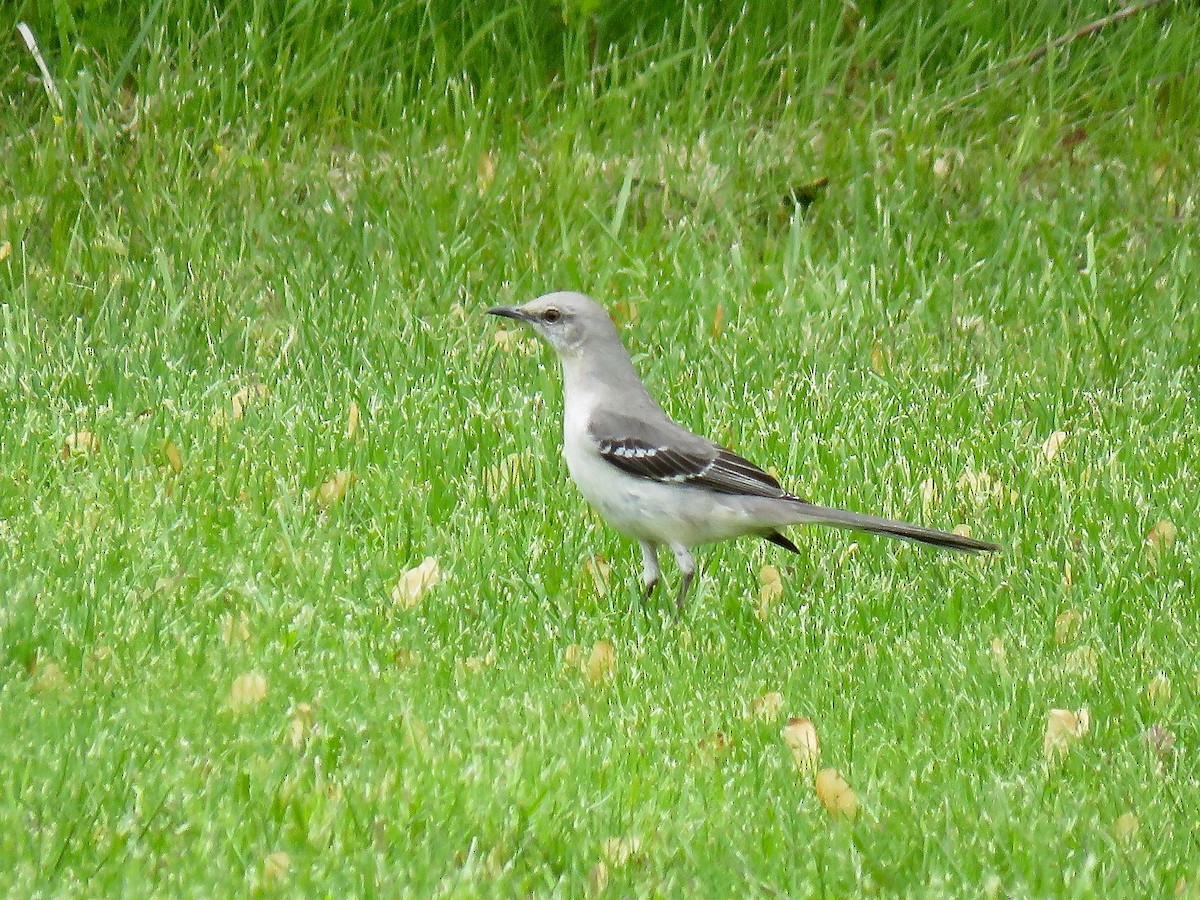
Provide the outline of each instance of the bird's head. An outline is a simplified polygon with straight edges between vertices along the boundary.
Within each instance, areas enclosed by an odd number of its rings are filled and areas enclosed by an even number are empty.
[[[606,310],[586,295],[574,292],[554,292],[515,307],[498,307],[488,310],[488,314],[509,318],[527,324],[564,359],[581,354],[588,343],[617,338],[615,328]]]

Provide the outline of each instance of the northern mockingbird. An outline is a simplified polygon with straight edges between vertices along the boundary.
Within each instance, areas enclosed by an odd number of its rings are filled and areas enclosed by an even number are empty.
[[[572,292],[550,293],[518,307],[497,307],[487,312],[528,324],[558,353],[562,366],[564,389],[564,454],[571,475],[584,497],[614,529],[640,542],[646,598],[661,579],[657,551],[664,545],[672,551],[682,576],[676,603],[681,610],[695,571],[693,547],[749,534],[759,536],[791,551],[800,552],[782,531],[790,525],[816,523],[869,532],[965,552],[996,551],[997,544],[920,526],[813,504],[782,489],[777,479],[745,459],[672,421],[645,389],[608,313],[588,296]]]

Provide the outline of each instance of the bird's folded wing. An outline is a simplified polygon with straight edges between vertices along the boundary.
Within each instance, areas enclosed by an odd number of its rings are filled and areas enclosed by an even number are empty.
[[[695,486],[721,493],[795,499],[783,489],[775,478],[742,457],[672,423],[658,434],[644,423],[620,415],[600,424],[593,422],[589,432],[601,457],[614,466],[632,475],[654,481]]]

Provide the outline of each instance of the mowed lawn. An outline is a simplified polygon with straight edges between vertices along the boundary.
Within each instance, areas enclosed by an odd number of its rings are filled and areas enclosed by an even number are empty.
[[[1192,4],[1164,3],[1028,60],[1018,58],[1115,10],[1112,4],[814,4],[654,11],[631,3],[344,5],[164,3],[105,3],[19,4],[48,72],[11,27],[0,51],[0,890],[4,895],[673,896],[1197,896],[1200,891],[1200,513],[1200,104],[1200,16]],[[483,311],[557,289],[584,289],[611,309],[645,377],[670,414],[776,472],[791,490],[818,502],[972,533],[1005,546],[995,557],[964,557],[860,535],[794,529],[801,556],[749,539],[705,549],[687,611],[673,614],[674,566],[656,598],[642,602],[637,546],[609,531],[571,487],[560,451],[561,387],[550,351]],[[833,798],[813,782],[827,768],[845,780]]]

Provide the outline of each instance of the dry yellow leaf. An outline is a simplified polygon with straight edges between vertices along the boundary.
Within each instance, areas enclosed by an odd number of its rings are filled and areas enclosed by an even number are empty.
[[[578,671],[582,671],[584,664],[584,650],[582,646],[578,644],[572,643],[566,649],[564,653],[564,668],[572,669]]]
[[[584,562],[582,574],[589,580],[598,596],[603,596],[609,591],[611,566],[603,555],[590,555]]]
[[[171,440],[163,440],[161,447],[162,451],[167,460],[169,466],[173,473],[178,474],[182,472],[183,466],[183,460],[179,449]]]
[[[642,847],[642,843],[639,837],[612,837],[607,839],[602,843],[601,852],[608,864],[614,868],[620,868],[640,855]]]
[[[802,772],[811,773],[815,770],[819,762],[819,742],[815,727],[809,718],[794,718],[789,719],[788,724],[781,730],[781,735],[791,754],[796,765]]]
[[[315,498],[319,506],[323,509],[328,509],[344,499],[351,485],[358,480],[357,474],[349,471],[340,471],[320,486],[315,493]]]
[[[639,317],[637,307],[632,301],[626,300],[617,300],[612,307],[612,316],[615,322],[619,325],[633,324],[637,322]]]
[[[519,336],[514,331],[502,329],[497,329],[493,335],[493,341],[496,346],[505,351],[511,351],[514,347]]]
[[[607,886],[609,879],[609,874],[608,869],[604,862],[597,862],[589,872],[588,885],[589,896],[597,896],[604,892]]]
[[[938,492],[936,484],[933,479],[925,479],[919,484],[919,489],[923,507],[927,508],[933,504],[938,498]]]
[[[886,372],[886,358],[885,353],[881,345],[877,343],[872,346],[870,357],[870,366],[873,372],[879,376],[884,376]]]
[[[1043,456],[1047,461],[1051,461],[1058,455],[1063,444],[1067,438],[1067,434],[1062,431],[1055,431],[1041,444],[1041,451]]]
[[[39,656],[34,664],[32,672],[32,687],[37,693],[48,694],[59,693],[68,687],[67,678],[59,666],[54,662]]]
[[[781,599],[783,592],[783,585],[781,575],[777,567],[769,564],[762,567],[759,574],[760,586],[760,601],[765,604],[769,604]]]
[[[232,418],[236,420],[244,417],[245,412],[253,403],[266,397],[268,392],[268,387],[260,382],[237,390],[231,397],[231,406]]]
[[[1049,763],[1062,759],[1069,753],[1071,745],[1090,731],[1090,714],[1086,707],[1074,712],[1064,709],[1053,709],[1048,712],[1044,743],[1044,756]]]
[[[221,619],[223,640],[227,645],[235,642],[246,642],[250,639],[249,618],[247,612],[241,611],[236,618],[229,612],[223,613]]]
[[[585,667],[586,676],[593,682],[599,682],[609,679],[615,674],[616,664],[615,650],[612,644],[606,641],[600,641],[595,643],[590,654]]]
[[[264,677],[257,673],[252,672],[241,675],[234,679],[229,693],[229,705],[232,710],[239,713],[247,711],[255,706],[265,698],[267,693],[267,683]]]
[[[503,843],[492,848],[488,853],[485,862],[485,871],[490,879],[495,880],[502,876],[510,858],[510,853],[508,849]]]
[[[358,437],[360,429],[360,411],[356,402],[351,401],[348,408],[345,435],[349,440]]]
[[[300,749],[307,741],[312,729],[314,718],[311,705],[307,703],[299,703],[293,710],[287,729],[289,741],[293,749]]]
[[[753,700],[751,707],[751,715],[755,718],[767,720],[776,719],[782,709],[784,699],[781,693],[777,691],[773,691]]]
[[[1064,588],[1069,590],[1072,586],[1073,582],[1073,570],[1069,561],[1064,563],[1062,581]]]
[[[835,768],[826,768],[817,773],[814,783],[814,788],[818,798],[829,813],[836,817],[852,819],[856,816],[859,804],[856,794],[842,775]]]
[[[425,592],[436,585],[440,579],[440,570],[436,558],[427,555],[421,563],[405,572],[391,593],[392,602],[405,609],[410,609],[418,603]]]
[[[992,638],[990,643],[989,650],[991,657],[993,663],[999,671],[1007,673],[1008,669],[1007,653],[1005,645],[1002,639],[998,636]]]
[[[723,330],[725,319],[725,312],[723,304],[718,302],[714,312],[711,328],[711,335],[715,338],[720,336]]]
[[[495,499],[511,486],[518,483],[521,475],[527,464],[526,457],[518,453],[512,453],[499,462],[485,469],[483,478],[484,484],[490,498]]]
[[[486,191],[494,179],[496,171],[496,167],[492,154],[486,150],[481,153],[477,162],[477,186],[481,192]]]
[[[1171,681],[1165,673],[1160,672],[1151,680],[1146,689],[1147,700],[1155,707],[1161,709],[1170,703],[1172,692]]]
[[[497,658],[496,650],[492,648],[483,656],[472,656],[463,660],[463,665],[466,670],[472,674],[477,674],[486,668],[494,664]]]
[[[968,538],[972,537],[972,532],[970,526],[966,524],[957,524],[952,529],[952,533],[964,537]]]
[[[769,615],[772,607],[783,596],[783,587],[782,578],[778,568],[773,565],[767,564],[762,567],[759,574],[760,587],[756,615],[761,621],[765,621]]]
[[[412,667],[418,665],[422,660],[421,654],[417,651],[402,648],[394,651],[392,658],[393,664],[402,669]]]
[[[99,437],[88,430],[82,430],[68,436],[63,443],[60,456],[64,459],[68,459],[75,455],[90,455],[98,452],[101,445]]]
[[[970,492],[973,501],[977,504],[982,504],[995,501],[1006,500],[1015,502],[1001,481],[994,479],[986,472],[976,473],[967,469],[955,484],[961,490],[965,488]]]
[[[979,496],[990,493],[991,487],[991,477],[985,472],[977,473],[967,468],[955,483],[959,489],[967,488],[972,494]]]
[[[276,886],[286,881],[291,868],[291,861],[289,855],[282,851],[277,851],[268,855],[264,861],[262,869],[262,881],[264,886]]]
[[[6,259],[11,254],[12,248],[11,242],[7,241],[2,242],[4,243],[0,243],[0,262]]]
[[[1139,825],[1137,817],[1131,812],[1126,812],[1117,818],[1114,824],[1114,831],[1118,840],[1122,843],[1126,843],[1130,842],[1137,832]]]
[[[1078,634],[1082,620],[1081,616],[1075,609],[1067,609],[1056,617],[1055,624],[1055,640],[1060,645],[1068,643]]]
[[[1148,531],[1146,537],[1147,548],[1152,561],[1156,561],[1157,556],[1164,551],[1169,550],[1175,543],[1178,531],[1177,527],[1168,520],[1162,519],[1155,523]]]

